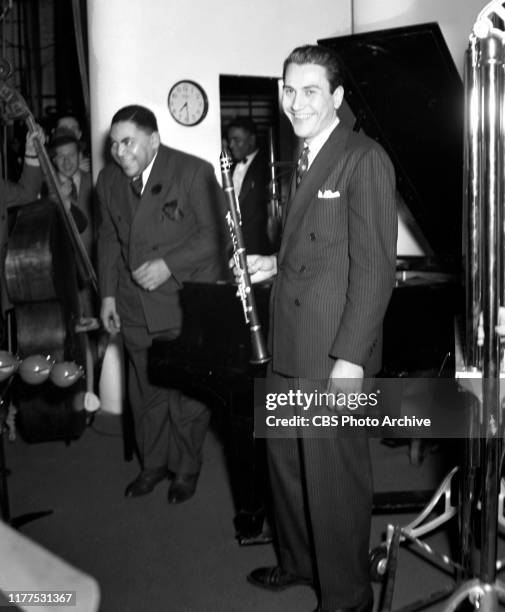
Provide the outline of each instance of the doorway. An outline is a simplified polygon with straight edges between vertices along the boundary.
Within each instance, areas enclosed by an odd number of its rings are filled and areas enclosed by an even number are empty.
[[[292,131],[290,124],[281,111],[280,101],[282,82],[281,78],[232,75],[220,75],[221,138],[225,143],[227,127],[231,120],[237,116],[246,117],[253,120],[257,128],[257,137],[259,148],[268,153],[271,165],[271,180],[276,182],[280,197],[281,207],[287,198],[295,150],[297,146],[297,140]]]

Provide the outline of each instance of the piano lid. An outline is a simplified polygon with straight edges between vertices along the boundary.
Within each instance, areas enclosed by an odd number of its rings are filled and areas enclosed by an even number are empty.
[[[319,44],[334,48],[339,54],[344,70],[345,97],[360,127],[385,148],[395,166],[398,190],[434,254],[443,258],[458,257],[461,251],[462,188],[463,154],[463,86],[459,75],[437,22],[318,40]]]

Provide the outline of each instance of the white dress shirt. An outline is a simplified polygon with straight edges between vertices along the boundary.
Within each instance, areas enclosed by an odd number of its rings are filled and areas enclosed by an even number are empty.
[[[309,147],[308,158],[308,167],[309,169],[315,158],[339,123],[339,119],[337,115],[334,120],[331,124],[330,124],[312,139],[310,143],[305,142],[303,143]]]
[[[235,193],[238,197],[240,193],[242,186],[244,178],[250,165],[257,154],[259,149],[257,149],[248,155],[242,160],[235,165],[232,178]]]

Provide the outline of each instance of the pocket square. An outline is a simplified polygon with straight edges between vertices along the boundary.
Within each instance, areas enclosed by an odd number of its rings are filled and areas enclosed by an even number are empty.
[[[182,211],[178,206],[178,202],[175,200],[162,205],[162,210],[165,216],[172,221],[180,221],[184,216]]]
[[[340,197],[340,193],[338,190],[334,191],[330,190],[319,190],[318,193],[318,198],[323,199],[329,199],[336,198]]]

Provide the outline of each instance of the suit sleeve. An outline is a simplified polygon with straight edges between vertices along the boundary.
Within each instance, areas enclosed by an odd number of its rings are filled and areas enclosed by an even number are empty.
[[[215,177],[214,170],[210,164],[202,164],[195,172],[189,183],[187,197],[196,219],[192,233],[180,247],[165,256],[164,260],[176,280],[186,279],[191,276],[192,271],[213,261],[220,269],[222,278],[226,276],[226,261],[225,212],[224,195]]]
[[[255,168],[251,167],[245,177],[242,189],[247,188],[245,197],[239,197],[240,202],[242,222],[242,231],[246,250],[248,254],[259,254],[264,255],[273,253],[268,237],[267,230],[269,191],[268,188],[270,180],[266,163],[266,159],[264,163],[262,158],[257,157],[253,160],[253,164],[256,162]]]
[[[43,177],[40,166],[29,166],[25,165],[20,178],[17,183],[5,180],[4,184],[5,188],[5,201],[8,207],[24,204],[36,200],[41,189]]]
[[[98,178],[97,185],[98,217],[97,242],[97,261],[99,288],[102,299],[106,297],[115,297],[118,284],[118,263],[120,256],[120,246],[116,230],[112,221],[108,205],[108,192],[103,175],[101,173]]]
[[[371,354],[381,331],[383,318],[394,286],[396,262],[397,219],[394,170],[388,157],[382,149],[373,148],[362,154],[350,179],[348,228],[349,272],[345,307],[339,328],[330,352],[331,357],[344,359],[363,366]]]

